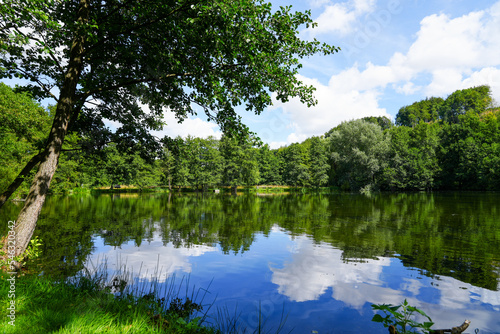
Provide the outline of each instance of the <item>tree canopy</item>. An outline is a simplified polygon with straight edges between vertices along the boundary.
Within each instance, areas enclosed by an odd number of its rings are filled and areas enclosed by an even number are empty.
[[[116,140],[118,149],[137,145],[146,154],[152,155],[161,152],[161,147],[149,131],[162,129],[164,110],[169,109],[181,120],[196,112],[198,106],[227,133],[248,133],[235,109],[241,105],[258,114],[271,104],[273,94],[281,102],[295,96],[308,105],[314,104],[313,87],[305,85],[297,78],[301,58],[317,54],[331,54],[339,49],[315,40],[306,41],[299,38],[299,27],[314,25],[309,12],[292,12],[291,6],[273,9],[271,4],[260,0],[154,0],[150,1],[130,0],[85,0],[73,1],[45,0],[5,0],[0,5],[0,78],[15,77],[29,81],[25,88],[40,98],[51,97],[57,102],[52,127],[25,205],[16,223],[16,234],[18,238],[17,255],[25,249],[36,225],[37,219],[57,166],[60,153],[68,131],[76,131],[84,141],[85,146],[101,146]],[[104,126],[105,119],[121,125],[114,133]]]
[[[272,103],[271,92],[282,101],[298,95],[303,103],[313,104],[312,87],[303,85],[295,75],[300,67],[299,59],[317,53],[329,54],[338,50],[334,47],[314,41],[302,41],[298,36],[299,26],[313,24],[308,13],[292,13],[291,6],[272,11],[272,4],[261,1],[192,1],[163,0],[146,2],[137,0],[115,1],[31,1],[9,0],[2,3],[2,47],[5,52],[0,59],[4,77],[20,77],[31,82],[30,89],[40,97],[52,97],[58,101],[54,88],[62,89],[70,60],[78,56],[81,63],[76,85],[74,102],[76,116],[72,118],[72,129],[91,135],[99,129],[107,138],[113,135],[102,126],[105,119],[121,123],[116,135],[142,142],[152,142],[148,130],[158,130],[162,125],[162,118],[165,108],[175,112],[179,121],[196,112],[196,105],[200,106],[211,120],[216,121],[224,131],[245,130],[234,108],[245,103],[247,109],[259,113]],[[78,51],[73,49],[76,42],[81,44]]]

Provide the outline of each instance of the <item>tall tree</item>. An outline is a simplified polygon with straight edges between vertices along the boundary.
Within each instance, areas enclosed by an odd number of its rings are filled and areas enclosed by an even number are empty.
[[[325,138],[315,137],[311,137],[311,144],[309,152],[310,154],[310,164],[311,184],[318,187],[323,186],[327,184],[329,179],[328,174],[330,167],[328,162],[328,158],[327,144]]]
[[[446,99],[440,107],[439,112],[441,118],[449,123],[459,123],[459,115],[465,115],[469,110],[478,114],[483,112],[492,105],[491,90],[489,86],[485,85],[481,86],[455,91]]]
[[[121,145],[125,146],[139,142],[149,153],[159,150],[148,130],[161,128],[164,108],[170,108],[180,120],[195,112],[193,104],[201,105],[209,119],[217,122],[225,132],[246,131],[233,107],[243,104],[258,114],[271,104],[271,93],[284,102],[294,95],[309,105],[314,103],[312,87],[304,85],[296,76],[300,67],[300,59],[318,53],[329,54],[338,51],[335,47],[320,43],[316,40],[304,41],[298,37],[298,27],[314,25],[309,13],[291,12],[291,7],[283,7],[273,12],[271,4],[258,0],[158,0],[145,2],[138,0],[83,0],[75,1],[45,0],[7,0],[0,3],[0,39],[3,52],[0,56],[0,76],[16,76],[30,81],[29,88],[41,97],[51,97],[57,101],[54,121],[35,177],[25,204],[16,222],[16,254],[20,254],[27,247],[56,168],[65,137],[70,129],[88,134],[99,133],[101,138],[113,135],[104,129],[103,120],[108,119],[122,124],[114,135],[126,139]],[[150,107],[147,113],[143,105]]]
[[[281,176],[279,170],[279,162],[278,158],[275,154],[275,151],[271,150],[270,149],[268,144],[264,144],[259,149],[258,159],[260,179],[260,184],[271,185],[277,185],[281,183]]]
[[[399,109],[398,113],[396,115],[396,125],[412,127],[416,126],[420,122],[429,122],[438,120],[439,116],[439,111],[443,104],[444,100],[441,98],[436,97],[432,97],[416,102],[409,106],[405,106]]]
[[[427,123],[421,122],[412,128],[404,126],[396,127],[392,128],[389,133],[391,146],[388,161],[388,165],[383,172],[383,186],[393,190],[428,190],[434,188],[440,171],[438,161],[440,145],[440,123]]]
[[[210,186],[214,186],[220,183],[222,167],[222,157],[219,151],[219,142],[213,137],[209,137],[205,139],[188,136],[185,141],[185,146],[186,152],[189,158],[189,167],[191,184],[205,191]]]
[[[289,146],[284,150],[284,154],[283,179],[285,184],[296,186],[306,186],[310,184],[311,177],[308,164],[309,157],[307,148],[305,144],[294,143]]]
[[[387,164],[387,155],[389,151],[389,137],[384,133],[379,125],[360,120],[354,120],[349,122],[345,122],[333,129],[329,138],[332,155],[334,179],[338,185],[345,189],[358,190],[363,187],[370,185],[375,185],[379,182],[376,179],[384,169]]]
[[[242,185],[247,186],[254,185],[259,183],[259,169],[257,159],[258,153],[257,149],[253,148],[254,142],[252,138],[248,136],[246,138],[239,140],[234,137],[223,136],[220,145],[220,151],[224,159],[223,184],[231,186],[232,192],[236,194],[237,187]]]
[[[172,189],[172,185],[173,177],[175,166],[175,157],[173,151],[166,146],[165,146],[163,150],[163,154],[159,163],[159,168],[161,169],[162,177],[163,184],[167,184],[170,191]]]

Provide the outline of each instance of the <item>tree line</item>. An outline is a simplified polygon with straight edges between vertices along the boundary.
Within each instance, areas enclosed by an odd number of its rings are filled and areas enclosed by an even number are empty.
[[[397,112],[395,125],[387,117],[370,117],[344,122],[323,135],[309,138],[304,141],[276,149],[260,144],[258,138],[248,135],[239,137],[223,135],[221,139],[189,137],[166,138],[159,155],[153,158],[136,145],[129,146],[125,143],[106,143],[98,150],[87,151],[81,148],[84,138],[74,135],[68,137],[51,187],[54,192],[83,187],[88,188],[118,185],[134,185],[140,187],[162,186],[177,189],[189,187],[200,190],[223,186],[230,187],[262,185],[282,185],[298,187],[334,187],[346,191],[388,190],[396,191],[417,190],[500,190],[500,155],[499,108],[494,108],[489,86],[480,86],[454,92],[447,98],[428,98],[403,107]],[[25,93],[16,93],[5,85],[0,85],[1,99],[0,149],[3,162],[0,167],[3,175],[1,187],[5,188],[12,180],[16,171],[35,153],[51,120],[51,113],[38,105]],[[24,107],[15,109],[16,104]]]

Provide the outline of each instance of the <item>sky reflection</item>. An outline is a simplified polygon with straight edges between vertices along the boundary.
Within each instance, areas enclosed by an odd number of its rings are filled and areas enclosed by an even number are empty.
[[[149,280],[159,265],[161,284],[170,276],[189,275],[191,284],[201,287],[210,286],[210,294],[217,296],[214,307],[237,307],[244,315],[240,321],[246,326],[252,328],[257,324],[259,307],[271,326],[278,324],[284,307],[289,316],[286,323],[286,329],[295,328],[294,332],[301,333],[313,330],[323,333],[340,331],[346,332],[354,328],[362,329],[373,328],[372,332],[386,332],[383,327],[370,321],[373,315],[370,304],[399,304],[406,298],[410,304],[426,311],[436,323],[435,328],[442,328],[459,325],[465,318],[472,320],[472,328],[478,328],[483,332],[500,332],[500,291],[493,291],[473,286],[450,277],[443,276],[427,277],[418,269],[404,267],[398,258],[381,257],[374,259],[344,259],[342,251],[326,243],[316,242],[306,235],[292,236],[285,230],[275,226],[268,235],[258,234],[248,251],[237,254],[223,253],[219,246],[196,245],[175,247],[170,243],[164,245],[157,226],[152,236],[138,247],[132,241],[117,247],[105,245],[102,238],[94,237],[95,250],[89,259],[95,263],[104,258],[108,258],[108,266],[111,271],[124,264],[141,280]]]

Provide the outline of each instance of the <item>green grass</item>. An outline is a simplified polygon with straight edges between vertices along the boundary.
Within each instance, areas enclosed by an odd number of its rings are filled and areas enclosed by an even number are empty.
[[[154,293],[145,294],[138,298],[132,292],[115,294],[110,293],[109,288],[105,286],[102,276],[83,275],[72,281],[55,281],[47,276],[26,275],[16,277],[15,293],[16,309],[15,327],[11,325],[6,321],[1,321],[0,326],[0,333],[27,333],[31,334],[42,333],[172,333],[216,333],[215,329],[201,326],[202,318],[191,318],[194,311],[201,310],[201,306],[187,298],[183,299],[175,298],[168,300],[159,297]],[[0,309],[6,312],[10,302],[8,274],[1,272],[0,287]],[[9,319],[2,315],[3,319]]]

